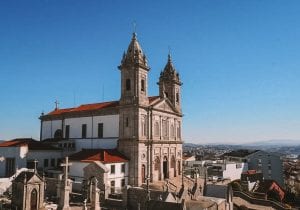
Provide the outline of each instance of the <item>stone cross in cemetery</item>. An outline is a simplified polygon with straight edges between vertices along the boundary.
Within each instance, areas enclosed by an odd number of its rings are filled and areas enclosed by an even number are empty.
[[[65,163],[62,163],[61,166],[64,167],[64,179],[62,180],[63,184],[60,185],[61,189],[60,190],[60,196],[58,209],[61,210],[68,210],[70,209],[69,204],[69,196],[71,189],[71,183],[68,179],[68,168],[71,164],[72,165],[68,160],[68,157],[65,158]]]
[[[94,177],[91,181],[92,189],[92,193],[89,195],[91,195],[90,199],[91,203],[91,210],[98,210],[102,209],[100,207],[99,197],[100,189],[98,187],[98,181],[96,177]]]

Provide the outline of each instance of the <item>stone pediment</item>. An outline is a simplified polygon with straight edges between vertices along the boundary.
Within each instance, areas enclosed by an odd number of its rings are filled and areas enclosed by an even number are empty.
[[[174,107],[168,99],[164,98],[162,98],[153,105],[153,109],[156,109],[162,111],[174,113],[179,113]]]

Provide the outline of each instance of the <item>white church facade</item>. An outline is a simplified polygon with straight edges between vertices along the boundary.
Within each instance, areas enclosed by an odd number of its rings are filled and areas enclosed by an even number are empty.
[[[158,83],[159,87],[159,92],[157,96],[148,97],[148,74],[150,69],[148,65],[146,57],[141,48],[134,33],[127,50],[124,54],[119,68],[121,73],[121,97],[119,101],[114,101],[91,104],[86,104],[76,107],[63,109],[56,107],[56,109],[49,113],[41,116],[41,141],[51,142],[63,149],[65,155],[75,154],[85,149],[115,149],[128,159],[128,177],[126,180],[130,185],[139,186],[148,181],[153,182],[181,175],[182,168],[182,138],[181,134],[182,124],[181,99],[181,83],[179,75],[173,65],[170,55],[168,57],[167,63],[160,75]]]

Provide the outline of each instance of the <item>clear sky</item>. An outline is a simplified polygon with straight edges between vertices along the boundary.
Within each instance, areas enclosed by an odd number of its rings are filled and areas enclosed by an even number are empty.
[[[114,0],[108,1],[84,0],[35,0],[17,1],[0,1],[0,139],[10,139],[18,137],[28,137],[39,138],[40,123],[38,119],[42,110],[46,113],[54,109],[54,100],[59,100],[60,108],[89,103],[120,99],[120,73],[117,68],[120,63],[123,51],[127,49],[133,29],[133,21],[137,23],[138,40],[147,56],[151,69],[149,76],[150,95],[157,95],[158,89],[157,83],[159,75],[167,60],[168,48],[170,46],[174,63],[183,81],[182,94],[184,118],[184,138],[186,142],[203,143],[237,143],[273,139],[300,139],[300,1],[267,0],[229,1],[218,0],[170,1],[134,1]]]

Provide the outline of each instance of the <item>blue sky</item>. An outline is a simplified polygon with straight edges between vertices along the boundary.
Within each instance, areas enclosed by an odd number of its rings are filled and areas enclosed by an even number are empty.
[[[149,76],[150,95],[157,95],[158,91],[157,82],[159,75],[167,60],[168,47],[170,46],[174,63],[183,80],[182,94],[184,118],[184,138],[186,142],[203,143],[237,143],[273,139],[300,139],[300,28],[300,1],[257,0],[245,1],[202,0],[186,1],[130,1],[114,0],[110,1],[48,0],[39,0],[15,1],[0,1],[0,139],[10,139],[18,137],[30,137],[39,138],[40,123],[38,117],[42,111],[47,112],[52,110],[56,99],[60,101],[60,107],[70,107],[81,104],[120,99],[120,74],[117,68],[120,62],[123,51],[127,49],[133,29],[133,21],[137,23],[138,40],[147,56],[151,69]]]

